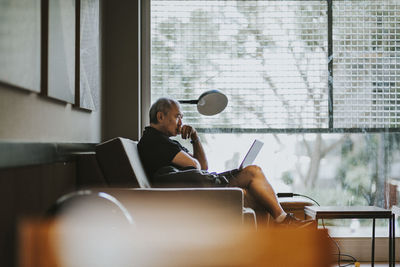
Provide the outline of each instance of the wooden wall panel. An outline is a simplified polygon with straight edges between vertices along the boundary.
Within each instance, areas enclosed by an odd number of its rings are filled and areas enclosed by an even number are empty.
[[[58,163],[6,169],[0,169],[0,209],[1,213],[0,220],[0,266],[17,266],[17,253],[16,249],[17,225],[21,218],[28,217],[35,217],[43,215],[50,206],[55,202],[57,198],[66,193],[76,189],[76,162],[62,162]]]

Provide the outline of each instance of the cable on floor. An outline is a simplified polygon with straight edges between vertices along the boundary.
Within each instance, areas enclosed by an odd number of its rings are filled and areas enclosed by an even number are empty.
[[[340,248],[337,242],[328,234],[329,239],[334,243],[337,248],[338,252],[337,254],[332,254],[334,255],[338,255],[338,257],[337,261],[338,267],[344,267],[352,265],[358,263],[357,259],[351,255],[347,254],[341,254]],[[318,206],[320,206],[320,205],[317,201],[310,197],[302,194],[294,193],[277,193],[277,197],[293,197],[297,196],[306,198],[312,201]],[[342,256],[351,258],[350,262],[343,265],[341,265],[341,262],[344,261],[348,261],[345,259],[341,259]],[[321,219],[322,223],[322,227],[326,230],[326,225],[325,227],[324,219]]]

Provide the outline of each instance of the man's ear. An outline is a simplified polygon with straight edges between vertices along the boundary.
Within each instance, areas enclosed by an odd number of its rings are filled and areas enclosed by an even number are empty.
[[[158,113],[157,111],[157,121],[160,122],[164,119],[164,113],[159,111]]]

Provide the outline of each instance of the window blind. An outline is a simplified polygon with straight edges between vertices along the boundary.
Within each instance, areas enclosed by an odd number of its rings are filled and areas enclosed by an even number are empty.
[[[206,90],[219,89],[228,96],[229,104],[223,113],[211,117],[201,116],[194,105],[182,105],[185,122],[199,128],[215,128],[233,130],[248,129],[253,132],[271,129],[329,129],[329,115],[333,116],[333,127],[398,127],[397,100],[399,85],[397,78],[399,70],[399,46],[398,29],[399,7],[395,0],[357,1],[332,1],[333,21],[328,21],[328,1],[269,0],[261,1],[183,1],[151,0],[151,103],[160,97],[171,97],[179,100],[196,99]],[[329,57],[328,53],[328,27],[333,27],[333,77],[328,74]],[[334,109],[328,110],[330,100]]]
[[[333,6],[334,69],[334,127],[353,128],[399,128],[400,122],[400,1],[370,0],[365,1],[334,1]]]

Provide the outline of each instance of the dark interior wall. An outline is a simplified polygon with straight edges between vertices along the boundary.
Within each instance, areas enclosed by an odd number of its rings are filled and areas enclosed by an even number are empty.
[[[120,0],[116,1],[103,1],[103,31],[103,80],[105,88],[104,103],[104,140],[118,136],[138,140],[140,125],[140,101],[139,78],[139,33],[138,29],[139,25],[139,1],[125,0]]]

